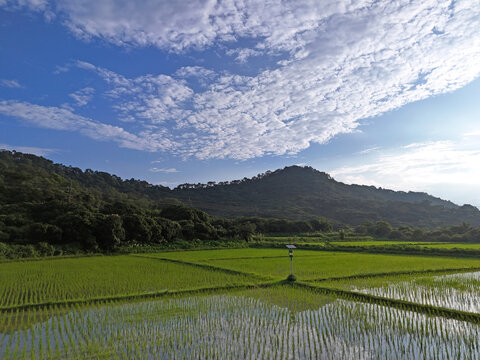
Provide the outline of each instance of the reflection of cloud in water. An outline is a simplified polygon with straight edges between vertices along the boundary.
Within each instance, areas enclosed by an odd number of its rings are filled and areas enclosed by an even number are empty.
[[[93,308],[57,314],[48,320],[8,334],[0,334],[0,357],[4,357],[9,347],[9,358],[14,358],[12,349],[26,347],[26,356],[31,357],[30,351],[33,342],[35,357],[40,357],[40,343],[44,357],[50,358],[57,354],[65,358],[78,357],[115,356],[122,358],[163,359],[175,358],[216,359],[242,359],[246,358],[265,359],[328,359],[421,358],[425,356],[432,358],[479,358],[480,351],[472,340],[480,336],[478,325],[370,304],[363,304],[342,300],[328,299],[316,294],[286,288],[282,289],[261,289],[221,295],[174,298]],[[291,298],[297,305],[282,307]]]
[[[370,287],[365,284],[361,287],[352,288],[353,291],[384,297],[403,300],[412,302],[470,312],[480,313],[480,303],[477,301],[480,296],[480,272],[471,272],[469,273],[460,273],[436,276],[418,276],[406,281],[396,281],[392,280],[385,284],[380,286]]]

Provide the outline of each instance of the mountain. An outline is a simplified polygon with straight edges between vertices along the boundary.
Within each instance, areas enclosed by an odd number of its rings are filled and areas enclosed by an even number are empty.
[[[350,185],[338,182],[325,173],[309,167],[291,166],[248,179],[222,184],[193,185],[183,184],[173,190],[175,197],[193,206],[215,215],[232,216],[253,216],[298,219],[309,219],[315,217],[324,217],[339,223],[357,225],[367,221],[388,220],[393,226],[408,225],[425,228],[430,228],[467,222],[476,225],[480,225],[480,211],[471,205],[459,206],[451,202],[434,197],[425,193],[393,191],[372,186]]]
[[[324,217],[336,223],[356,225],[369,221],[387,220],[394,226],[406,225],[427,228],[459,224],[466,222],[476,226],[480,225],[480,210],[470,205],[459,206],[449,201],[443,200],[421,192],[406,192],[383,189],[372,186],[349,185],[336,181],[327,174],[309,167],[292,166],[258,175],[254,177],[227,182],[200,184],[183,184],[173,189],[134,179],[124,180],[117,176],[88,169],[84,171],[73,167],[57,164],[38,156],[16,152],[2,151],[0,155],[0,193],[2,182],[9,181],[27,181],[36,184],[39,192],[54,181],[62,190],[63,196],[70,196],[71,191],[79,191],[84,188],[104,196],[168,203],[181,202],[205,211],[210,214],[225,217],[235,217],[239,216],[281,218],[298,220]],[[7,195],[0,194],[0,200]],[[48,196],[58,196],[55,192]]]

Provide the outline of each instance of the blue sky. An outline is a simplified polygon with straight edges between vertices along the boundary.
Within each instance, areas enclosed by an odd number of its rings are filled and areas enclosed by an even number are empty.
[[[34,153],[68,165],[111,172],[125,178],[137,178],[172,187],[180,183],[231,180],[295,164],[308,165],[327,172],[340,181],[404,190],[424,191],[460,204],[469,203],[480,206],[480,79],[480,4],[474,0],[375,1],[360,0],[290,1],[196,1],[174,2],[168,1],[0,0],[0,148]]]

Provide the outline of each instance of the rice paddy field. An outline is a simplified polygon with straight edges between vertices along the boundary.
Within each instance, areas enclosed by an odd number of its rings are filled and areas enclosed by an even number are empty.
[[[480,259],[470,259],[447,257],[435,257],[367,254],[323,251],[304,251],[295,251],[294,271],[298,279],[309,280],[370,274],[390,272],[415,271],[467,268],[480,268]],[[288,257],[285,250],[276,249],[271,251],[279,256],[270,258],[250,257],[241,256],[237,258],[232,257],[234,250],[226,250],[218,257],[211,256],[207,258],[205,253],[196,254],[196,251],[185,255],[188,261],[236,271],[240,271],[258,275],[267,275],[279,280],[287,277],[290,271]],[[150,254],[145,256],[164,258],[166,254]],[[268,249],[249,249],[249,251],[261,251],[262,257]],[[172,254],[168,256],[180,256]]]
[[[478,300],[480,297],[480,272],[467,272],[465,273],[444,274],[417,276],[387,276],[366,278],[350,280],[326,281],[321,285],[335,288],[346,289],[353,291],[381,297],[404,300],[409,302],[465,311],[468,312],[480,313],[480,304]]]
[[[393,246],[397,245],[416,246],[431,248],[448,249],[467,249],[480,250],[480,244],[476,243],[455,243],[433,242],[418,242],[396,241],[337,241],[330,243],[336,246]]]
[[[294,256],[295,283],[282,281],[290,271],[290,261],[285,249],[230,249],[216,250],[10,262],[0,264],[0,359],[17,359],[471,359],[480,358],[480,308],[474,300],[480,295],[480,259],[384,255],[298,250]],[[440,312],[444,307],[451,310],[450,315]],[[357,294],[363,294],[365,300],[359,300]],[[403,300],[400,305],[393,300]]]

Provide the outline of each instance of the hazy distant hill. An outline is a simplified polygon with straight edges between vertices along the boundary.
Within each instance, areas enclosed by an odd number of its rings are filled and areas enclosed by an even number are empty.
[[[355,225],[368,221],[386,220],[396,226],[404,224],[420,227],[430,228],[467,222],[476,226],[480,225],[480,210],[470,205],[459,206],[453,203],[420,192],[397,192],[371,186],[347,185],[336,181],[327,174],[308,167],[293,166],[259,175],[250,179],[245,179],[228,182],[201,184],[183,184],[172,190],[166,187],[152,185],[147,182],[133,179],[125,180],[107,173],[68,167],[34,155],[3,151],[0,154],[0,173],[8,168],[9,173],[18,173],[19,179],[38,177],[28,181],[36,181],[40,184],[56,182],[62,192],[67,195],[73,181],[75,188],[85,187],[110,196],[127,195],[132,198],[169,202],[176,199],[214,215],[226,217],[249,216],[301,219],[308,219],[322,217],[341,223]]]

